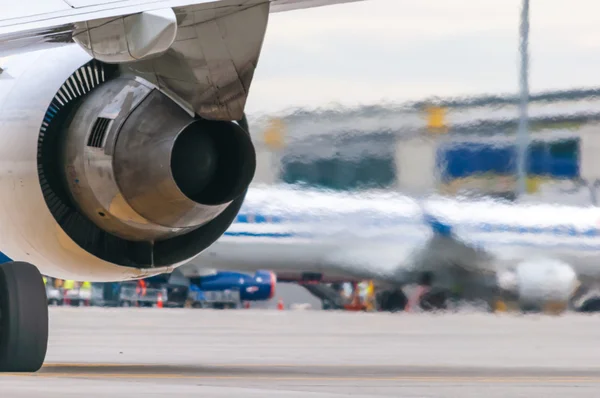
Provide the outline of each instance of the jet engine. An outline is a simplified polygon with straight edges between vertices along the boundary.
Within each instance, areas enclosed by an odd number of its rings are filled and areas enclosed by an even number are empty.
[[[549,307],[565,309],[574,293],[579,285],[577,275],[571,266],[561,261],[550,259],[527,260],[518,264],[514,271],[501,275],[499,279],[501,287],[509,291],[515,291],[521,308],[527,310],[542,310]]]
[[[3,167],[0,183],[4,189],[0,201],[15,212],[2,221],[5,234],[0,242],[0,249],[8,258],[29,261],[51,276],[77,279],[78,271],[95,281],[128,279],[167,272],[202,252],[224,233],[236,216],[255,171],[256,163],[254,147],[243,122],[205,120],[190,112],[188,107],[136,74],[134,68],[124,69],[92,59],[76,45],[21,56],[2,71],[0,82],[8,96],[0,98],[0,123],[4,135],[0,150]]]
[[[241,300],[246,301],[261,301],[270,299],[274,296],[277,279],[275,273],[268,271],[258,271],[253,275],[248,275],[243,273],[223,271],[213,275],[196,278],[191,278],[190,282],[201,291],[214,291],[235,290],[239,291]]]

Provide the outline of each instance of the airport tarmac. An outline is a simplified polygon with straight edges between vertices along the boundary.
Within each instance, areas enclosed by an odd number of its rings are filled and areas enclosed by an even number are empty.
[[[560,317],[477,314],[429,315],[419,314],[351,313],[316,311],[141,309],[51,308],[51,337],[46,366],[36,375],[0,375],[1,397],[142,397],[157,396],[180,397],[368,397],[597,397],[600,391],[600,316],[570,315]]]

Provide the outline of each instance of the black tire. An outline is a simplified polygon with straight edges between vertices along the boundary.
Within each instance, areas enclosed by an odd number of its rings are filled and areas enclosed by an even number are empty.
[[[424,294],[420,301],[420,307],[425,311],[438,311],[447,309],[447,303],[448,295],[445,291],[439,290],[437,291],[431,291]]]
[[[406,296],[403,291],[399,290],[392,293],[390,299],[390,304],[392,308],[392,312],[395,312],[404,311],[408,302],[408,300]]]
[[[586,313],[593,313],[600,312],[600,297],[595,297],[589,299],[585,301],[581,307],[580,306],[579,312]]]
[[[48,343],[48,305],[46,292],[42,276],[36,267],[26,262],[8,262],[0,265],[0,372],[36,372],[42,367],[46,355]]]
[[[379,310],[386,312],[397,312],[404,311],[407,304],[408,300],[406,296],[401,289],[394,291],[384,291],[380,293],[378,298],[379,306]]]

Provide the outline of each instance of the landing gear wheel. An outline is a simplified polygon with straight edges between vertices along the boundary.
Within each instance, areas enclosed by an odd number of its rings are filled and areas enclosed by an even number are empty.
[[[447,310],[447,302],[448,296],[445,291],[431,291],[424,294],[420,301],[420,307],[425,311],[432,311]]]
[[[595,297],[589,299],[585,301],[579,310],[579,312],[586,313],[593,313],[600,312],[600,297]]]
[[[389,312],[393,312],[404,311],[407,304],[408,300],[406,296],[402,290],[398,290],[396,291],[385,291],[381,292],[378,298],[378,306],[381,311]]]
[[[36,372],[42,367],[46,355],[48,340],[48,308],[46,292],[42,277],[37,268],[31,264],[24,262],[8,262],[0,265],[0,372]]]

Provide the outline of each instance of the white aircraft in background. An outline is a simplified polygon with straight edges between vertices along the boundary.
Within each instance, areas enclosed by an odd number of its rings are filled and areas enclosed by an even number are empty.
[[[588,208],[542,204],[533,205],[504,203],[490,199],[478,201],[432,197],[418,200],[395,193],[336,193],[281,186],[250,188],[241,210],[233,224],[218,241],[180,270],[187,276],[199,276],[214,268],[247,271],[269,269],[277,274],[278,280],[299,281],[312,279],[328,282],[372,279],[380,283],[379,308],[386,310],[402,310],[408,301],[401,288],[407,285],[423,283],[424,278],[432,279],[432,292],[447,294],[458,284],[464,299],[494,299],[503,294],[517,299],[524,308],[538,309],[547,304],[565,305],[575,298],[574,293],[600,280],[600,208]],[[589,297],[587,307],[600,304],[599,297]]]
[[[261,49],[270,13],[346,2],[350,0],[53,0],[0,1],[0,202],[1,245],[0,284],[0,371],[36,371],[42,366],[48,346],[48,311],[41,273],[56,278],[103,282],[131,280],[171,271],[207,248],[223,234],[237,214],[255,171],[255,151],[247,130],[244,108]]]

